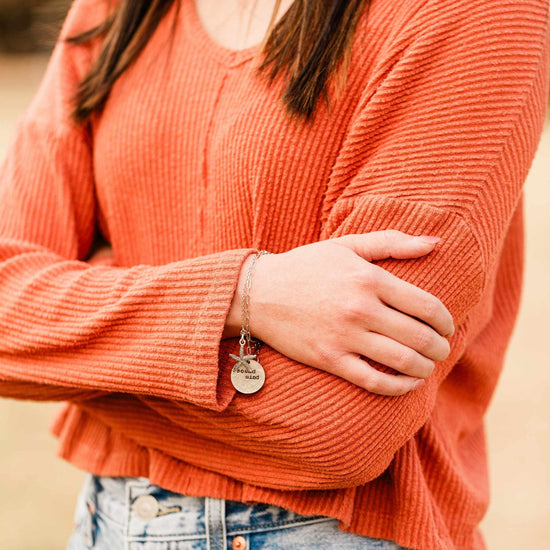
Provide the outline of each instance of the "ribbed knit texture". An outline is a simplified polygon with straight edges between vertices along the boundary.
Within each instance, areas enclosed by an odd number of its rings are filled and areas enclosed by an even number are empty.
[[[140,56],[115,85],[103,112],[82,128],[68,120],[71,96],[97,52],[98,43],[76,47],[59,41],[35,99],[20,120],[0,174],[0,394],[23,399],[68,400],[52,427],[60,439],[59,455],[84,469],[102,475],[148,476],[153,483],[187,494],[272,503],[303,513],[323,514],[340,519],[340,528],[419,550],[484,549],[477,526],[489,505],[483,417],[495,387],[518,309],[523,259],[522,188],[541,134],[548,93],[548,4],[547,0],[373,0],[369,15],[361,18],[353,47],[349,78],[342,96],[320,103],[312,125],[290,120],[280,102],[284,81],[280,78],[270,87],[252,74],[254,48],[233,52],[212,41],[201,25],[191,0],[185,0],[170,39],[175,8],[169,12]],[[243,262],[250,253],[263,248],[278,253],[321,239],[391,228],[443,238],[436,250],[420,260],[379,262],[383,268],[439,297],[452,313],[457,327],[449,359],[439,364],[423,389],[395,398],[368,393],[339,378],[289,359],[266,344],[259,352],[267,383],[257,395],[237,395],[228,380],[238,339],[220,340]],[[61,36],[87,29],[106,15],[101,0],[75,0]],[[88,261],[98,227],[113,247],[114,258]]]

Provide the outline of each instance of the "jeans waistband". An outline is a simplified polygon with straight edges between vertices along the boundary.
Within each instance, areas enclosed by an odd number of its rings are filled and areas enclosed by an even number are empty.
[[[98,512],[124,530],[126,535],[134,540],[155,537],[159,540],[185,537],[189,540],[207,537],[211,539],[210,550],[225,549],[227,536],[287,528],[308,523],[333,522],[337,524],[337,520],[319,515],[304,515],[276,506],[259,503],[251,505],[235,501],[206,497],[195,497],[174,493],[152,484],[145,478],[118,478],[90,476],[89,483],[95,506]]]
[[[338,519],[317,515],[303,515],[277,506],[261,503],[250,504],[210,497],[194,497],[171,492],[151,483],[145,478],[100,477],[89,474],[79,499],[77,523],[83,535],[80,539],[89,541],[87,548],[115,550],[119,548],[126,550],[161,549],[166,548],[182,550],[192,547],[207,550],[227,550],[232,547],[253,550],[254,537],[258,547],[268,547],[274,550],[293,547],[300,541],[300,548],[359,549],[393,550],[400,547],[389,541],[368,538],[338,530]],[[76,549],[82,546],[69,546]]]

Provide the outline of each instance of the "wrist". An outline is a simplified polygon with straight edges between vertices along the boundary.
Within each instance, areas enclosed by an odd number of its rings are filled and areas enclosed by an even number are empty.
[[[242,300],[243,290],[249,268],[255,254],[250,254],[244,261],[241,267],[239,277],[228,314],[226,318],[225,327],[221,339],[240,336],[242,324],[242,320],[241,316],[242,312]]]

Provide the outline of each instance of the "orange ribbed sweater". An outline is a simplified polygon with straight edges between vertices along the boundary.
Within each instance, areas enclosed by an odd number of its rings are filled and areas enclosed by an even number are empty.
[[[68,120],[69,99],[97,51],[98,43],[75,47],[59,41],[37,95],[19,122],[0,174],[0,394],[23,399],[68,400],[52,427],[60,440],[59,455],[84,469],[102,475],[146,476],[158,485],[187,494],[272,503],[303,513],[316,513],[339,518],[342,529],[422,550],[484,549],[478,526],[488,504],[484,415],[496,384],[518,308],[522,269],[522,188],[541,134],[548,92],[548,2],[544,0],[375,0],[360,21],[353,47],[349,77],[342,95],[320,104],[313,124],[305,125],[288,119],[279,99],[285,83],[279,78],[271,88],[250,73],[255,47],[235,52],[216,44],[201,26],[191,0],[185,0],[179,13],[172,7],[141,55],[115,85],[103,112],[85,126],[76,127]],[[452,313],[457,327],[449,359],[439,364],[423,389],[398,397],[375,396],[339,378],[297,362],[264,344],[259,356],[267,377],[263,390],[253,395],[236,394],[228,378],[239,339],[220,339],[243,261],[250,253],[264,248],[276,253],[322,239],[389,228],[441,236],[441,246],[423,259],[380,261],[382,267],[439,297]],[[61,36],[82,31],[106,16],[101,0],[75,0]],[[99,230],[112,245],[113,260],[94,263],[89,256]],[[173,17],[177,17],[173,42],[170,37]]]

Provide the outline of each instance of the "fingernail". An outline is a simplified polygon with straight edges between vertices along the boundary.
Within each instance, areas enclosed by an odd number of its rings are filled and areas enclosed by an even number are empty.
[[[418,379],[412,386],[412,390],[416,390],[420,388],[425,385],[425,380],[421,379]]]
[[[440,237],[423,235],[421,236],[414,237],[421,241],[427,244],[435,244],[437,243],[442,239],[438,238]]]

